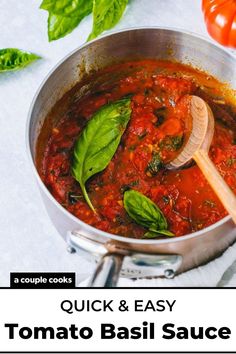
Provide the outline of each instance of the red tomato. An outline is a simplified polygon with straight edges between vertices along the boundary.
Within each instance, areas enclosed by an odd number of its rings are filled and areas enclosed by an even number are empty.
[[[235,0],[202,0],[202,8],[208,32],[216,41],[223,45],[236,48],[236,4]]]

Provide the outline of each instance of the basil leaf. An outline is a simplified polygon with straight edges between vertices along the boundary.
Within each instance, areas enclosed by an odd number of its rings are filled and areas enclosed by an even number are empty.
[[[65,36],[71,32],[76,28],[83,18],[92,12],[92,8],[93,4],[92,0],[44,0],[39,8],[49,11],[48,22],[48,35],[49,41],[56,40]]]
[[[77,27],[81,20],[80,18],[76,17],[63,16],[59,15],[55,15],[51,13],[49,13],[48,20],[48,37],[49,41],[51,41],[56,40],[65,36],[70,33]]]
[[[156,233],[156,238],[160,234],[164,234],[168,236],[174,236],[167,229],[168,225],[166,220],[163,214],[156,204],[154,203],[148,198],[139,192],[133,190],[129,190],[124,193],[124,207],[129,215],[137,224],[141,225],[149,230],[144,236],[150,237],[154,237],[153,234]]]
[[[42,4],[41,4],[40,8],[46,10],[52,14],[56,15],[67,16],[74,16],[82,18],[86,16],[90,13],[92,12],[93,4],[93,0],[43,0]]]
[[[3,72],[16,70],[21,69],[36,60],[41,58],[41,57],[35,54],[17,49],[15,48],[8,48],[4,49],[0,49],[0,72]]]
[[[158,231],[149,231],[145,233],[143,238],[155,238],[162,235],[170,237],[174,236],[175,235],[171,232],[167,230],[160,230]]]
[[[95,174],[104,170],[111,160],[116,151],[121,139],[123,133],[128,123],[131,116],[131,99],[123,99],[116,102],[103,106],[98,112],[97,111],[87,124],[75,144],[74,151],[74,156],[72,166],[72,173],[75,178],[80,184],[85,199],[92,210],[95,210],[90,200],[85,187],[85,184],[88,179]]]
[[[167,223],[165,218],[161,211],[155,203],[154,203],[148,198],[139,192],[133,190],[129,190],[124,193],[124,206],[129,215],[133,219],[139,224],[149,229],[156,230],[163,229],[167,229]]]
[[[109,29],[113,27],[118,23],[122,16],[124,12],[128,2],[128,0],[94,0],[93,3],[93,28],[91,33],[88,38],[88,41],[95,38],[104,31]]]

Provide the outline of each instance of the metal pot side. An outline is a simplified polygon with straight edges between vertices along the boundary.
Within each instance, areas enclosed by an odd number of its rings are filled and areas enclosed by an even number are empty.
[[[236,58],[220,47],[209,42],[202,38],[186,32],[165,28],[137,28],[118,32],[91,42],[76,50],[60,62],[44,81],[37,93],[30,109],[27,128],[27,148],[32,166],[48,213],[53,223],[60,234],[71,243],[71,234],[74,238],[73,245],[81,251],[89,252],[93,260],[105,254],[111,245],[115,245],[116,249],[127,254],[137,253],[159,255],[179,255],[183,257],[175,272],[182,272],[209,261],[222,253],[236,238],[236,228],[229,216],[205,229],[189,235],[172,239],[162,240],[136,240],[103,232],[88,225],[72,215],[59,205],[43,184],[37,172],[35,165],[35,149],[38,136],[45,118],[57,101],[72,87],[86,75],[93,71],[104,67],[115,62],[121,62],[131,59],[151,58],[173,60],[188,64],[210,73],[221,81],[228,83],[232,88],[236,88]],[[143,272],[141,266],[135,268],[131,263],[123,268],[123,275],[130,277],[141,277],[151,275],[161,275],[147,269]]]

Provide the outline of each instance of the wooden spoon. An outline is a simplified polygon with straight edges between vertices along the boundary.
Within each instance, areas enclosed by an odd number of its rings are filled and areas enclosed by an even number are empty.
[[[191,96],[190,107],[190,111],[192,119],[192,129],[189,138],[180,154],[166,166],[169,169],[178,169],[188,164],[193,158],[213,189],[225,208],[232,218],[236,225],[236,197],[233,192],[221,176],[213,163],[210,159],[208,154],[214,133],[214,119],[212,111],[205,101],[199,97],[195,96]]]

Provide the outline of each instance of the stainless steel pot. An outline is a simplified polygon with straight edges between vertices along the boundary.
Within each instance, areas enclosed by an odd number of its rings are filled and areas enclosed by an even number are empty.
[[[212,74],[222,81],[227,82],[236,89],[236,58],[220,47],[192,34],[171,29],[163,28],[137,28],[118,32],[88,43],[76,50],[57,65],[44,81],[37,92],[30,109],[27,127],[27,147],[34,172],[49,215],[56,228],[66,241],[71,251],[75,250],[94,260],[99,260],[98,267],[90,286],[115,286],[119,275],[132,278],[156,276],[172,277],[176,274],[190,269],[210,260],[222,253],[236,238],[236,229],[229,216],[201,231],[178,238],[161,240],[139,240],[110,234],[91,227],[69,213],[54,199],[42,182],[35,167],[35,149],[37,138],[43,122],[48,113],[60,97],[70,88],[92,70],[97,70],[114,62],[122,62],[128,59],[151,58],[174,60],[197,67]],[[82,86],[81,94],[87,88]]]

